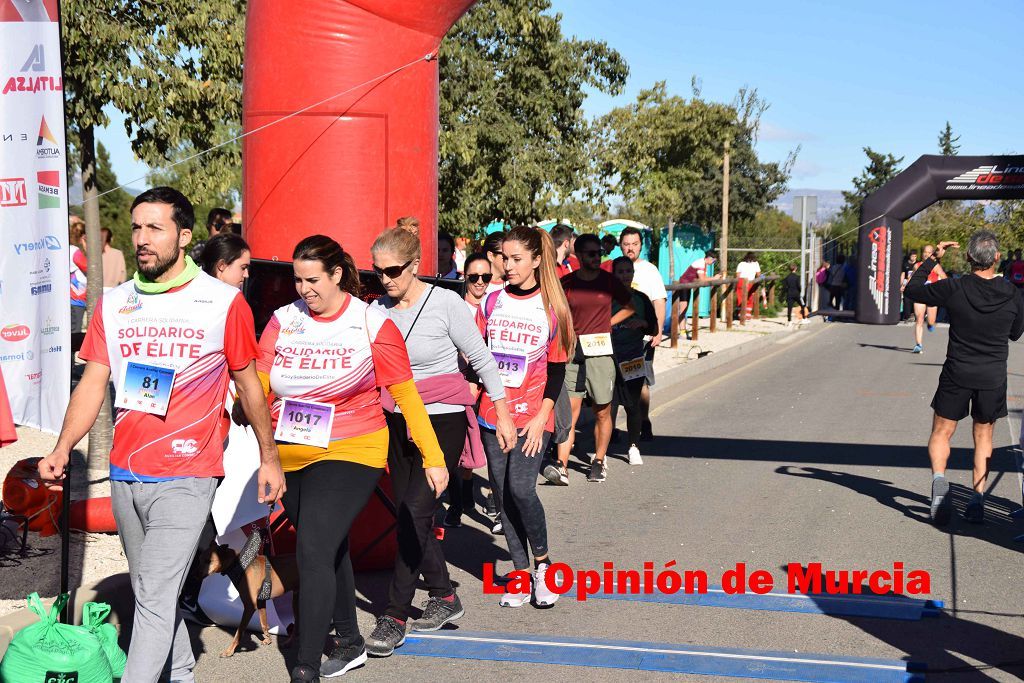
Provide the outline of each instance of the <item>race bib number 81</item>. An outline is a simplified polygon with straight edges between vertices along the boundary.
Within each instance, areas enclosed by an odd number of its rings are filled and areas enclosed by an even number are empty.
[[[176,373],[175,369],[138,362],[129,361],[124,364],[123,373],[116,394],[115,407],[149,413],[161,416],[166,415]]]

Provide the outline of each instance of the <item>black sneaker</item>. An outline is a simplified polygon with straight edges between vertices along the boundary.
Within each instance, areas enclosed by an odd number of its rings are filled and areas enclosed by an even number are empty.
[[[493,493],[489,493],[486,499],[485,506],[485,512],[488,516],[493,517],[497,516],[498,512],[497,510]]]
[[[330,654],[327,660],[322,663],[320,669],[320,675],[327,678],[340,676],[351,670],[364,664],[367,660],[367,654],[364,639],[360,637],[356,643],[349,645],[336,647]]]
[[[397,647],[401,646],[405,641],[405,625],[393,617],[386,615],[382,615],[377,618],[375,627],[366,643],[366,651],[371,655],[377,657],[386,657],[391,655]]]
[[[606,481],[607,471],[605,460],[600,460],[594,459],[591,463],[590,471],[588,477],[588,482],[602,482]]]
[[[183,597],[179,599],[178,606],[183,618],[186,620],[204,627],[215,625],[215,622],[202,610],[197,601],[192,601]]]
[[[291,676],[291,683],[319,683],[320,677],[315,669],[306,665],[298,665],[292,669]]]
[[[944,526],[949,523],[952,507],[952,497],[949,491],[949,484],[945,477],[935,477],[932,481],[930,512],[931,521],[936,526]]]
[[[547,465],[543,471],[543,475],[551,484],[559,486],[569,486],[569,480],[567,468],[556,463]]]
[[[461,518],[462,514],[453,507],[449,507],[443,521],[443,526],[451,528],[462,528]]]
[[[652,427],[652,423],[648,420],[643,420],[641,428],[640,441],[643,442],[652,441],[654,438]]]
[[[972,524],[984,524],[984,508],[983,499],[974,496],[966,507],[964,514],[965,519]]]
[[[446,624],[461,618],[466,613],[457,594],[453,593],[451,601],[440,597],[430,597],[424,604],[424,610],[421,618],[411,623],[411,628],[420,631],[435,631],[440,629]]]

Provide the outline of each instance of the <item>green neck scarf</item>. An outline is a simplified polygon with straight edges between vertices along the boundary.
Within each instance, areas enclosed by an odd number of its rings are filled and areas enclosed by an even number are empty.
[[[173,288],[179,287],[186,284],[196,277],[200,273],[200,268],[189,255],[185,255],[185,268],[178,276],[167,282],[152,282],[142,276],[140,271],[136,271],[134,278],[134,282],[137,289],[141,292],[147,294],[157,294],[164,293]]]

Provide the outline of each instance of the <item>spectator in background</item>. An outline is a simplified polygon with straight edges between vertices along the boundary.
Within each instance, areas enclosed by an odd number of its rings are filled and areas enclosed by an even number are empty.
[[[707,273],[707,269],[717,260],[717,253],[712,250],[705,252],[705,256],[692,262],[687,269],[678,280],[679,284],[688,284],[694,282],[704,282],[710,279]],[[675,294],[680,300],[680,305],[678,322],[681,324],[685,323],[686,312],[689,305],[691,294],[694,290],[684,290]],[[687,335],[689,338],[689,331]]]
[[[463,236],[455,237],[455,252],[453,256],[453,260],[457,270],[460,274],[464,272],[465,262],[468,255],[472,250],[469,243],[469,239]]]
[[[455,242],[452,236],[445,232],[439,232],[437,236],[437,249],[438,257],[437,266],[438,276],[443,279],[459,279],[459,273],[456,265],[453,259],[455,252]]]
[[[126,265],[123,253],[112,246],[112,231],[107,228],[101,228],[104,245],[102,254],[103,270],[104,292],[126,281]]]
[[[934,253],[925,258],[906,288],[907,298],[926,306],[944,306],[949,313],[950,324],[947,354],[931,406],[934,411],[932,431],[928,444],[932,473],[930,516],[936,526],[946,525],[950,517],[952,503],[945,471],[950,452],[950,442],[959,421],[971,414],[973,421],[974,455],[973,484],[974,494],[965,511],[966,520],[979,524],[984,522],[984,496],[995,421],[1007,415],[1007,374],[1008,340],[1018,340],[1024,333],[1024,301],[1018,291],[1003,279],[996,277],[995,269],[999,256],[997,236],[989,230],[979,230],[972,235],[968,244],[967,254],[972,273],[967,276],[928,283],[929,277],[948,247],[958,247],[956,242],[940,242]]]
[[[784,279],[782,284],[786,295],[787,307],[787,322],[792,322],[792,310],[794,305],[798,305],[802,321],[808,318],[808,312],[801,294],[801,285],[799,276],[796,272],[797,268],[796,264],[790,264],[789,268],[790,272]]]
[[[232,221],[233,217],[231,211],[224,208],[213,208],[208,213],[206,224],[208,235],[208,239],[214,237],[223,232],[232,232]],[[201,260],[202,251],[206,243],[204,239],[193,246],[190,254],[193,260],[197,263]]]
[[[492,275],[492,279],[487,288],[487,293],[504,289],[506,276],[502,247],[506,237],[506,233],[502,232],[496,232],[487,236],[483,244],[483,250],[489,261]]]
[[[627,431],[629,443],[628,457],[630,465],[643,465],[643,460],[637,444],[642,440],[642,425],[647,416],[642,400],[642,393],[646,386],[647,374],[645,370],[647,339],[658,331],[658,317],[650,299],[639,288],[635,287],[634,270],[636,263],[646,263],[642,261],[634,261],[627,255],[613,259],[613,274],[625,287],[630,288],[633,299],[634,315],[614,326],[611,333],[613,349],[616,362],[616,388],[611,420],[614,424],[617,405],[622,405],[627,414]],[[617,301],[612,301],[612,313],[616,314],[622,307]]]
[[[620,234],[619,244],[624,256],[629,259],[633,267],[631,279],[632,288],[644,294],[652,306],[656,317],[655,331],[646,339],[648,343],[645,350],[645,368],[646,378],[641,391],[641,441],[649,441],[653,439],[653,429],[649,418],[650,402],[650,387],[656,382],[653,366],[655,350],[661,343],[664,327],[666,310],[667,292],[660,272],[654,264],[640,258],[643,242],[641,230],[627,225]]]
[[[839,254],[836,258],[836,262],[829,267],[826,281],[826,285],[829,293],[830,301],[830,307],[836,310],[840,310],[842,305],[843,296],[847,287],[845,261],[845,255]]]
[[[761,273],[761,268],[753,252],[748,251],[741,262],[736,266],[736,277],[745,281],[746,291],[746,301],[740,300],[739,303],[746,319],[750,319],[752,315],[754,297],[758,295],[757,288],[751,284]],[[737,288],[738,294],[742,291],[742,288]]]
[[[911,250],[908,255],[907,259],[904,261],[901,273],[901,293],[905,291],[905,288],[918,264],[918,254],[917,250]],[[903,299],[900,320],[907,320],[914,305],[904,295]]]
[[[574,231],[570,226],[563,224],[557,224],[551,228],[550,233],[553,242],[555,246],[557,262],[557,273],[560,278],[579,269],[579,261],[571,252],[571,245],[573,241]]]
[[[82,331],[87,302],[87,268],[85,222],[76,216],[72,216],[69,220],[69,238],[70,260],[69,266],[70,280],[71,333],[77,333]]]
[[[249,246],[242,237],[230,232],[224,232],[206,242],[199,265],[206,273],[240,289],[249,275],[249,267],[251,263],[251,254]]]
[[[395,227],[406,230],[407,231],[418,237],[420,226],[420,220],[414,216],[404,216],[397,219]]]
[[[827,283],[828,275],[831,265],[829,261],[823,259],[815,274],[815,281],[818,286],[818,301],[817,306],[818,310],[831,308],[830,301],[830,294],[827,287]]]
[[[609,234],[607,234],[600,238],[600,244],[602,253],[601,258],[602,263],[610,259],[610,255],[618,245],[616,238]],[[610,272],[610,269],[604,268],[609,272]]]
[[[1022,260],[1022,251],[1019,249],[1013,253],[1013,257],[1007,268],[1008,279],[1019,289],[1024,288],[1024,260]]]

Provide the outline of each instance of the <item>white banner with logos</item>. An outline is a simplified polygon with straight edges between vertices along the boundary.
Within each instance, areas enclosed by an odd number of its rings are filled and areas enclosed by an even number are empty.
[[[58,432],[68,404],[70,388],[70,264],[68,244],[68,210],[63,87],[58,26],[54,2],[29,1],[9,4],[0,15],[0,363],[15,423]]]

